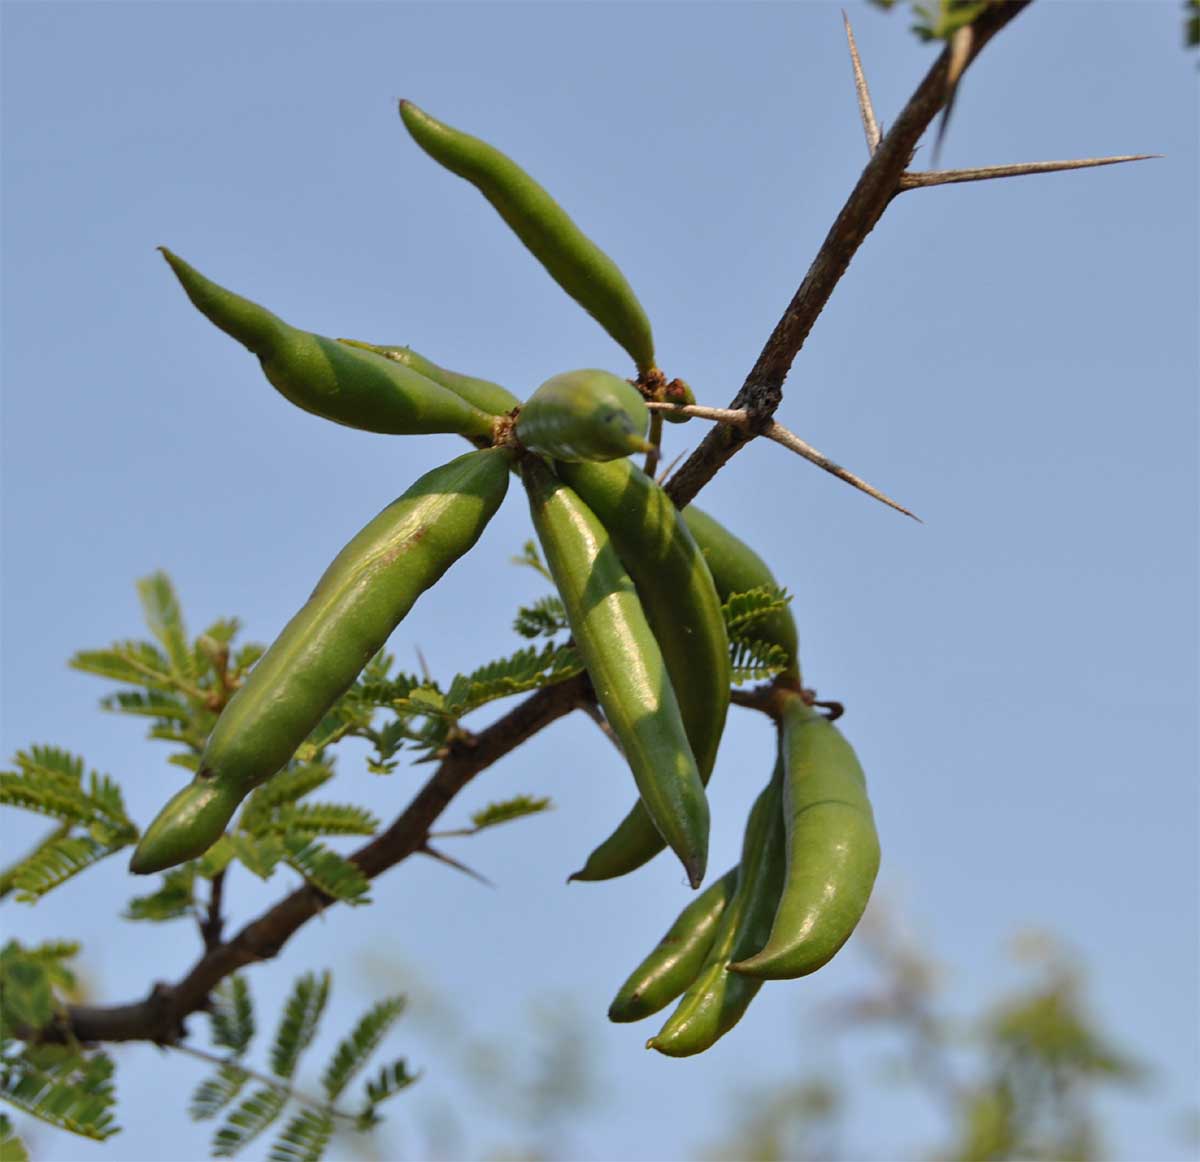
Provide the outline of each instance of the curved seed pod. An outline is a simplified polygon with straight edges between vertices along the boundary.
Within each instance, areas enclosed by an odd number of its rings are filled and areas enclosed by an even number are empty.
[[[705,558],[722,601],[727,600],[731,593],[744,592],[765,585],[775,586],[777,582],[765,562],[748,546],[713,518],[692,505],[683,510],[684,519]],[[755,636],[770,644],[778,644],[791,660],[790,668],[781,676],[799,686],[800,676],[797,629],[790,610],[785,608],[758,622],[754,629]]]
[[[739,869],[734,867],[685,908],[659,943],[626,980],[608,1010],[609,1019],[614,1022],[630,1022],[642,1019],[658,1011],[682,993],[698,975],[715,937],[718,923],[736,887]]]
[[[705,1051],[738,1022],[763,982],[726,971],[730,962],[758,949],[766,939],[782,886],[784,870],[784,830],[780,810],[782,763],[779,759],[770,782],[753,805],[745,830],[739,876],[735,892],[719,921],[717,932],[701,970],[659,1033],[648,1041],[646,1046],[673,1057],[689,1056]]]
[[[650,323],[633,290],[615,263],[590,240],[545,190],[508,157],[487,143],[438,121],[405,99],[398,105],[403,122],[415,142],[436,161],[477,188],[554,280],[622,346],[634,361],[640,373],[654,367],[654,345]]]
[[[561,464],[558,472],[605,527],[622,562],[634,582],[647,619],[663,654],[701,780],[707,784],[713,768],[728,709],[730,693],[729,647],[719,598],[706,564],[683,519],[664,491],[628,459],[613,462]],[[583,868],[570,879],[605,880],[635,870],[663,849],[663,842],[643,806],[638,802],[609,838],[594,850]]]
[[[783,708],[783,743],[786,768],[782,810],[787,832],[787,870],[783,892],[768,941],[759,953],[731,965],[731,971],[762,979],[793,979],[814,972],[832,959],[853,932],[866,908],[880,862],[880,848],[863,772],[852,749],[834,725],[796,696],[789,696]]]
[[[241,798],[280,769],[377,652],[422,593],[474,544],[507,493],[511,455],[505,448],[470,452],[428,473],[364,527],[333,560],[307,601],[256,665],[218,719],[202,755],[194,783],[173,798],[147,830],[132,857],[131,870],[143,874],[158,871],[204,851],[219,838]]]
[[[580,370],[557,375],[544,382],[523,405],[515,425],[516,436],[526,448],[561,461],[614,460],[651,448],[645,437],[650,416],[641,395],[631,384],[610,373],[597,370]]]
[[[566,611],[572,633],[600,703],[622,746],[646,808],[666,842],[678,854],[694,888],[702,881],[706,864],[709,823],[708,805],[660,649],[648,625],[634,587],[601,523],[569,487],[557,479],[542,461],[529,456],[520,465],[535,529]]]
[[[453,392],[482,411],[494,416],[507,414],[520,405],[518,398],[498,384],[442,368],[407,346],[389,345],[375,345],[344,338],[337,341],[349,346],[371,351],[405,367]]]
[[[215,284],[164,247],[160,249],[194,305],[217,326],[257,355],[267,378],[284,397],[305,411],[353,428],[387,434],[455,433],[471,437],[490,437],[493,418],[440,385],[377,354],[294,328],[266,309]]]
[[[200,856],[220,837],[243,797],[243,793],[228,785],[209,780],[185,785],[168,801],[141,837],[130,866],[133,872],[147,874],[174,866]]]

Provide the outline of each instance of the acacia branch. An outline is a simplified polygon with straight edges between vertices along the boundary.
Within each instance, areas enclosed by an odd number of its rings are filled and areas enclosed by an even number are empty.
[[[782,386],[794,360],[853,257],[901,187],[901,179],[919,139],[945,104],[951,68],[951,48],[946,46],[878,146],[821,245],[805,277],[730,406],[734,409],[746,408],[755,420],[749,432],[722,425],[713,429],[667,484],[667,490],[678,507],[687,505],[733,455],[767,425],[782,399]],[[959,77],[988,42],[1025,8],[1031,0],[1012,0],[988,8],[973,25],[974,31],[966,58],[953,61]]]
[[[157,984],[145,1000],[116,1006],[69,1005],[56,1027],[42,1031],[43,1039],[87,1042],[144,1041],[172,1044],[185,1035],[184,1018],[207,1007],[209,995],[219,982],[249,964],[273,958],[300,927],[336,901],[306,883],[241,929],[235,936],[206,950],[185,976],[174,985]],[[457,744],[404,810],[388,828],[348,857],[371,880],[426,847],[430,828],[454,798],[474,777],[552,722],[587,702],[591,695],[586,675],[537,691],[467,743]]]

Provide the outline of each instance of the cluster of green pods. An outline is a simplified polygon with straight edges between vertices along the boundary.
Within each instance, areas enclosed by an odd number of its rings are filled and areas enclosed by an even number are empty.
[[[879,865],[880,849],[862,770],[851,748],[831,721],[811,708],[798,691],[779,692],[778,758],[770,780],[755,802],[745,828],[741,862],[686,907],[657,946],[630,975],[609,1008],[610,1019],[621,1022],[646,1018],[678,998],[676,1008],[647,1046],[672,1057],[690,1056],[707,1050],[737,1023],[765,981],[800,978],[824,966],[846,942],[863,916]]]
[[[402,122],[422,150],[479,190],[549,273],[630,354],[638,373],[636,383],[596,368],[555,374],[524,399],[488,380],[449,370],[405,345],[379,345],[309,333],[211,281],[165,247],[162,252],[190,300],[209,320],[256,356],[268,381],[290,402],[314,415],[361,430],[400,435],[453,432],[476,448],[425,474],[350,540],[220,714],[191,782],[170,799],[143,835],[130,865],[137,874],[161,871],[200,855],[219,839],[247,794],[282,769],[417,601],[478,539],[504,499],[512,473],[521,478],[534,526],[597,701],[633,775],[638,799],[570,879],[596,882],[629,874],[669,846],[697,889],[707,870],[710,819],[706,793],[730,706],[731,661],[722,605],[733,595],[776,583],[763,559],[714,519],[692,506],[680,513],[660,486],[628,458],[657,442],[661,424],[651,425],[646,399],[693,404],[691,389],[657,370],[649,320],[622,273],[531,177],[495,148],[401,101]],[[773,692],[779,752],[774,772],[749,812],[740,861],[695,898],[619,991],[608,1012],[614,1022],[641,1020],[677,1000],[676,1009],[648,1045],[672,1057],[701,1053],[737,1023],[763,982],[813,973],[835,955],[862,917],[878,867],[879,848],[863,776],[853,752],[832,723],[812,709],[801,692],[797,631],[787,608],[761,618],[755,634],[788,659]]]

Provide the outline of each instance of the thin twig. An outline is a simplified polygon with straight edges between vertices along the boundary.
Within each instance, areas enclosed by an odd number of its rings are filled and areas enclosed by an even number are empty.
[[[946,133],[956,98],[960,79],[971,58],[974,41],[974,25],[968,24],[954,31],[948,42],[949,62],[945,82],[946,90],[945,101],[932,153],[933,160],[936,165]]]
[[[944,105],[950,60],[949,47],[941,53],[880,142],[818,250],[814,260],[732,403],[733,408],[746,408],[755,419],[755,429],[766,424],[780,403],[784,380],[812,328],[857,251],[899,189],[900,181],[918,141]],[[700,445],[669,481],[666,489],[677,506],[684,507],[753,436],[722,425],[707,433]],[[1011,0],[990,6],[974,24],[974,34],[968,66],[996,34],[1025,9],[1030,0]]]
[[[1125,155],[1099,158],[1021,163],[966,169],[905,172],[900,179],[900,189],[905,190],[950,184],[1091,168],[1162,157],[1157,153],[1141,155]]]
[[[873,155],[878,148],[881,138],[881,131],[876,119],[867,84],[850,21],[844,9],[842,13],[853,68],[855,87],[865,136],[869,154]]]
[[[328,1102],[297,1089],[288,1082],[259,1072],[236,1060],[221,1056],[182,1042],[178,1042],[166,1047],[170,1050],[219,1067],[227,1067],[238,1070],[248,1078],[260,1084],[330,1115],[353,1122],[357,1121],[356,1115],[338,1109]]]

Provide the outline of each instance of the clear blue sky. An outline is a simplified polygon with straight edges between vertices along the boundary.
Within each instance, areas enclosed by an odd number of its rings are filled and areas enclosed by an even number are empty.
[[[560,369],[626,365],[614,344],[547,279],[470,188],[436,168],[403,135],[394,107],[401,95],[493,141],[528,166],[623,267],[653,319],[662,366],[719,406],[734,394],[865,161],[838,7],[824,4],[5,4],[3,11],[3,751],[52,740],[120,778],[143,823],[181,778],[137,727],[94,710],[102,683],[64,668],[72,650],[140,633],[133,579],[159,567],[174,576],[194,628],[235,612],[259,641],[275,635],[344,540],[420,473],[460,450],[451,436],[401,440],[340,429],[292,409],[262,379],[253,360],[193,311],[153,248],[165,243],[214,278],[313,331],[415,345],[431,357],[526,392]],[[1197,1086],[1197,143],[1195,59],[1179,50],[1179,4],[1039,4],[1019,17],[969,73],[943,155],[945,166],[1137,152],[1167,155],[1137,166],[904,194],[867,241],[789,376],[780,419],[924,516],[911,523],[769,445],[743,452],[705,492],[703,503],[761,548],[795,597],[807,680],[849,707],[844,725],[869,774],[885,849],[879,890],[947,969],[946,988],[964,1013],[1015,980],[1006,947],[1027,926],[1051,931],[1088,963],[1096,1014],[1156,1072],[1146,1094],[1105,1104],[1119,1158],[1185,1158],[1176,1127]],[[571,1128],[570,1148],[585,1158],[677,1158],[731,1119],[736,1086],[835,1068],[806,1030],[820,1006],[868,979],[856,947],[808,981],[764,990],[739,1029],[703,1058],[679,1063],[642,1051],[643,1027],[611,1027],[603,1016],[612,992],[684,901],[680,873],[663,859],[626,882],[565,887],[562,879],[624,810],[631,790],[608,745],[585,720],[560,723],[472,785],[446,821],[517,790],[552,795],[557,811],[454,848],[497,883],[492,891],[434,865],[410,863],[376,885],[374,909],[332,911],[250,979],[268,1015],[296,971],[328,964],[340,982],[339,1015],[422,978],[457,1006],[460,1037],[521,1040],[529,1002],[566,995],[578,1005],[606,1099]],[[506,565],[529,531],[516,489],[484,538],[392,638],[406,667],[419,645],[438,676],[509,651],[513,608],[543,591],[533,573]],[[113,916],[136,885],[117,858],[31,911],[4,906],[5,936],[82,936],[96,999],[125,1001],[185,969],[197,952],[191,927],[118,925]],[[203,1157],[209,1134],[182,1113],[199,1066],[143,1046],[118,1050],[125,1134],[105,1147],[39,1134],[38,1158],[99,1160]],[[418,1157],[454,1101],[467,1155],[506,1140],[506,1122],[450,1081],[460,1061],[420,1011],[388,1043],[426,1070],[379,1147]],[[771,742],[763,722],[735,713],[712,788],[714,869],[734,860],[746,807],[766,774]],[[908,19],[851,7],[880,118],[888,123],[934,55],[906,32]],[[908,1155],[931,1143],[931,1113],[903,1094],[873,1088],[853,1138],[875,1158]],[[398,811],[422,776],[402,769],[385,784],[344,760],[338,796]],[[236,879],[235,917],[247,918],[282,891]],[[5,813],[6,850],[38,833]],[[671,430],[670,456],[700,438],[694,425]]]

